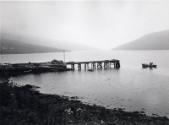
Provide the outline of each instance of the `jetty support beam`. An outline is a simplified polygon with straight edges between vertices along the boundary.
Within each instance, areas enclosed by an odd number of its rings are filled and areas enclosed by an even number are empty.
[[[97,69],[102,69],[102,62],[97,62]]]
[[[81,63],[78,63],[78,70],[81,70]]]
[[[93,62],[91,64],[92,69],[96,69],[96,64],[97,63]]]
[[[109,69],[110,67],[109,61],[105,61],[104,64],[104,69]]]
[[[71,70],[75,70],[75,67],[73,62],[71,65]]]
[[[86,71],[89,67],[88,63],[84,63],[84,68]]]
[[[119,60],[114,63],[115,66],[113,66],[117,69],[121,68],[120,67],[120,61]]]

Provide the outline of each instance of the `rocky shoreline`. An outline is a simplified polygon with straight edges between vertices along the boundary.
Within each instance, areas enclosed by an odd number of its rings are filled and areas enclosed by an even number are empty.
[[[169,119],[166,117],[162,117],[148,116],[142,113],[138,112],[126,112],[120,109],[106,109],[106,108],[94,105],[93,106],[84,104],[77,100],[70,98],[56,95],[42,94],[38,92],[36,86],[27,85],[23,86],[19,86],[14,83],[4,82],[6,83],[0,83],[0,124],[3,125],[169,125]]]

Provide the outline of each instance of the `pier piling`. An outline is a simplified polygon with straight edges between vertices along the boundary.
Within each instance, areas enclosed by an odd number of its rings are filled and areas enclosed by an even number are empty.
[[[71,66],[71,70],[75,70],[75,66],[73,65],[76,65],[72,63]]]
[[[81,63],[78,63],[78,70],[81,70]]]

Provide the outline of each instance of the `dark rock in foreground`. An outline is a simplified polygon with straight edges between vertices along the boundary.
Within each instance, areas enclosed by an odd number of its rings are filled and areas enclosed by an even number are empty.
[[[138,112],[126,112],[121,110],[109,109],[105,109],[104,107],[96,106],[91,106],[83,104],[79,101],[75,100],[71,100],[66,97],[56,96],[58,95],[52,95],[42,94],[37,91],[37,87],[29,85],[21,86],[17,86],[16,84],[7,82],[0,84],[0,125],[169,125],[169,119],[165,117],[153,117],[147,116]]]

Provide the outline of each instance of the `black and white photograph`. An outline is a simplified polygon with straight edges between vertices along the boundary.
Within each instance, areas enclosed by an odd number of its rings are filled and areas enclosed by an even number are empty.
[[[169,125],[169,0],[0,0],[0,125]]]

